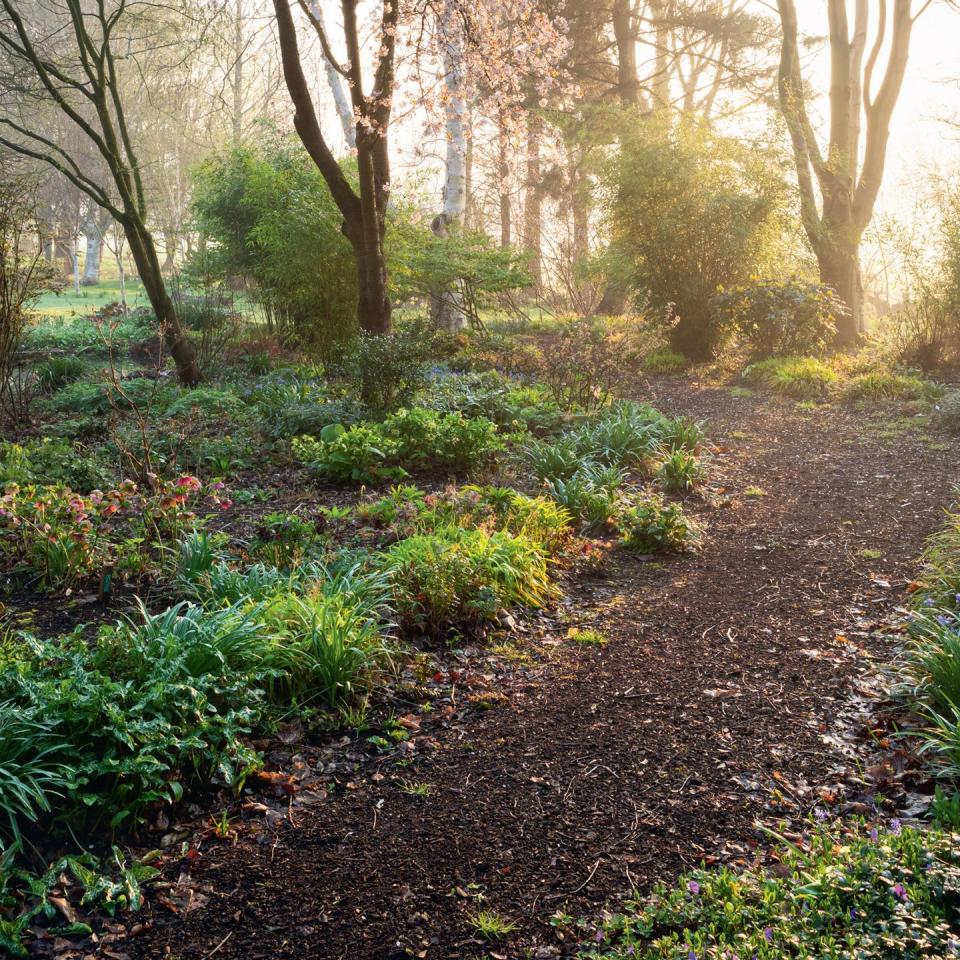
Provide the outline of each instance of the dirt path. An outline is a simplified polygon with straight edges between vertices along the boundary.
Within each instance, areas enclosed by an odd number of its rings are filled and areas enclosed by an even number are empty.
[[[939,523],[957,473],[960,445],[910,429],[896,411],[817,410],[664,380],[653,399],[665,410],[706,418],[711,437],[725,448],[713,465],[714,482],[725,489],[725,502],[702,508],[708,529],[702,553],[657,564],[617,555],[601,577],[576,585],[569,611],[611,638],[602,648],[560,644],[538,674],[507,689],[507,702],[460,725],[435,725],[435,749],[422,749],[410,770],[356,771],[355,781],[265,844],[248,839],[211,848],[194,868],[209,887],[207,905],[179,920],[156,908],[153,930],[122,945],[131,956],[199,958],[253,958],[552,957],[567,949],[548,922],[555,911],[590,915],[634,884],[642,887],[710,854],[733,859],[751,842],[755,817],[775,815],[771,786],[807,810],[817,801],[804,784],[820,784],[836,761],[820,737],[842,702],[849,679],[878,646],[866,633],[902,596],[923,540]],[[477,909],[494,910],[519,924],[512,936],[488,947],[478,940],[467,919]],[[430,785],[429,796],[410,795],[397,788],[398,775]]]

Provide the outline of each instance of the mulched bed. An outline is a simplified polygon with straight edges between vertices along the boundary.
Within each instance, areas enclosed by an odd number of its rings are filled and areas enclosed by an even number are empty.
[[[897,407],[807,409],[761,396],[733,397],[728,390],[664,378],[647,398],[668,412],[708,419],[708,434],[721,447],[712,464],[712,491],[695,510],[708,525],[702,551],[660,562],[614,553],[603,569],[574,579],[546,631],[530,626],[532,661],[445,658],[445,667],[424,682],[434,690],[433,711],[406,717],[411,736],[398,754],[376,760],[354,737],[319,748],[293,746],[273,759],[299,782],[297,795],[284,801],[284,778],[275,803],[248,804],[234,839],[207,838],[164,872],[170,886],[113,938],[79,953],[150,958],[390,958],[553,957],[576,949],[550,921],[554,914],[592,915],[633,887],[643,888],[703,859],[736,861],[757,844],[755,821],[843,803],[842,756],[832,739],[855,678],[869,672],[890,644],[873,633],[903,599],[924,539],[939,526],[956,474],[960,443],[910,427]],[[490,909],[517,923],[509,937],[487,944],[471,928],[470,915]],[[610,639],[603,647],[578,646],[566,634],[574,626],[592,626]],[[767,496],[744,496],[753,485]],[[410,788],[429,784],[427,796]]]

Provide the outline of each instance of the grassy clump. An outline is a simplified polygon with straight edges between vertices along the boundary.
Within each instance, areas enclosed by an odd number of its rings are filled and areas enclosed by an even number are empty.
[[[541,608],[552,594],[547,558],[540,548],[524,535],[448,527],[400,541],[384,553],[379,566],[389,575],[393,587],[397,613],[402,624],[424,631],[439,632],[448,629],[471,629],[494,620],[507,608],[518,605]]]
[[[894,826],[890,829],[821,827],[797,844],[780,842],[771,853],[778,864],[776,871],[755,865],[741,872],[728,869],[702,869],[683,875],[674,886],[658,886],[649,899],[630,901],[622,913],[604,919],[579,956],[607,960],[728,960],[735,957],[762,960],[867,960],[916,960],[952,956],[958,948],[957,931],[960,918],[956,891],[960,888],[960,836]]]
[[[856,376],[844,386],[844,395],[851,399],[874,401],[895,400],[930,400],[936,397],[939,391],[935,384],[913,374],[902,374],[889,371],[873,371]]]
[[[913,595],[914,609],[908,623],[908,639],[900,660],[905,684],[900,688],[925,726],[918,731],[923,742],[921,749],[928,757],[935,773],[952,779],[960,776],[960,514],[951,513],[946,526],[930,540],[926,552],[921,587]]]
[[[682,354],[667,348],[661,348],[650,353],[643,357],[642,368],[645,372],[653,374],[668,374],[681,372],[688,366],[689,360]]]
[[[666,493],[688,494],[707,476],[700,452],[704,437],[700,424],[686,418],[671,419],[645,404],[620,402],[594,416],[591,420],[551,441],[533,440],[520,451],[523,464],[543,485],[544,493],[564,508],[588,534],[621,533],[626,544],[647,551],[677,548],[693,539],[693,525],[686,520],[678,504],[666,505],[660,497],[644,494],[631,485],[631,473],[654,478]]]
[[[838,380],[838,374],[825,362],[815,358],[772,358],[752,364],[745,369],[743,375],[747,382],[764,386],[776,393],[781,395],[803,400],[823,399]]]

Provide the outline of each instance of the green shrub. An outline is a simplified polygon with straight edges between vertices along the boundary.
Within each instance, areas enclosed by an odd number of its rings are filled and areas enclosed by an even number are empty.
[[[406,405],[426,383],[428,363],[444,353],[447,340],[435,329],[418,322],[408,327],[400,327],[390,334],[377,336],[362,334],[354,340],[340,366],[353,390],[372,411],[382,414]]]
[[[274,512],[264,516],[259,520],[254,538],[251,542],[249,548],[251,556],[268,565],[283,570],[292,568],[300,563],[305,557],[309,556],[320,540],[316,524],[293,513]]]
[[[932,399],[938,392],[937,386],[915,375],[899,374],[887,371],[876,371],[855,376],[844,388],[844,394],[849,398],[875,401],[890,400],[917,400]]]
[[[608,410],[570,434],[581,458],[607,466],[622,468],[636,467],[651,459],[658,450],[661,436],[661,429],[665,420],[658,412],[655,417],[639,405],[621,404]]]
[[[938,403],[936,407],[937,418],[942,427],[951,433],[960,434],[960,390],[954,390],[947,393]]]
[[[812,960],[816,958],[870,958],[874,960],[939,960],[956,952],[957,890],[960,885],[960,846],[957,835],[891,825],[891,829],[817,827],[797,843],[779,842],[773,853],[776,871],[765,868],[760,862],[739,872],[726,868],[697,870],[683,875],[674,886],[658,885],[649,898],[631,900],[621,912],[584,931],[581,957],[596,960],[688,960],[755,957],[759,960]]]
[[[123,397],[109,382],[92,383],[86,380],[79,380],[69,384],[52,395],[49,401],[50,407],[57,413],[97,416],[105,415],[114,408],[122,410],[128,408],[131,402],[142,407],[152,404],[159,410],[163,408],[164,402],[173,396],[176,390],[172,383],[161,383],[149,377],[135,377],[122,382]]]
[[[406,476],[406,467],[439,469],[457,473],[475,468],[502,445],[491,422],[483,418],[467,419],[460,413],[442,414],[421,408],[397,411],[380,424],[359,424],[347,429],[340,425],[331,425],[322,432],[319,440],[309,437],[297,438],[293,443],[295,455],[322,475],[338,482],[374,483]]]
[[[213,564],[206,573],[197,577],[192,583],[194,594],[206,605],[212,608],[222,605],[230,605],[245,601],[257,603],[287,592],[294,592],[299,579],[296,572],[279,570],[262,564],[254,564],[242,573],[223,561]]]
[[[620,401],[594,415],[588,422],[553,441],[533,440],[521,448],[521,458],[539,481],[570,479],[580,469],[593,464],[621,469],[646,468],[666,450],[671,453],[680,450],[695,454],[704,439],[700,425],[687,418],[671,419],[649,405]]]
[[[912,615],[908,639],[903,656],[906,673],[912,684],[914,696],[927,703],[940,713],[948,713],[952,705],[960,705],[960,604],[955,601],[951,608],[925,607]]]
[[[610,190],[613,241],[608,259],[641,302],[646,302],[669,338],[670,349],[694,360],[710,360],[723,343],[726,332],[712,305],[719,286],[741,283],[764,268],[781,236],[781,218],[785,189],[773,152],[714,133],[693,121],[678,124],[657,117],[633,126],[622,144]]]
[[[721,323],[734,331],[739,339],[748,346],[752,362],[776,357],[819,356],[830,345],[835,337],[837,320],[844,312],[845,307],[828,285],[796,279],[783,280],[753,280],[745,284],[720,291],[714,299],[714,307]]]
[[[744,379],[751,383],[762,385],[781,395],[803,400],[823,399],[838,379],[836,372],[825,363],[814,358],[772,358],[749,365],[743,372]]]
[[[491,454],[502,446],[496,434],[496,428],[492,422],[482,417],[467,418],[461,413],[440,414],[420,408],[401,410],[389,416],[382,425],[381,431],[395,446],[399,460],[405,466],[422,466],[447,470],[457,473],[465,472],[477,467]]]
[[[458,412],[469,418],[484,417],[492,421],[502,430],[525,430],[538,435],[553,432],[563,420],[564,413],[545,386],[519,384],[493,370],[480,373],[452,374],[445,373],[432,379],[420,402],[425,407],[447,413]]]
[[[215,422],[240,418],[244,415],[244,403],[238,395],[230,391],[213,387],[199,387],[197,388],[180,390],[166,406],[163,416],[172,418],[189,416]]]
[[[292,443],[294,454],[300,460],[306,463],[320,475],[338,483],[374,484],[390,480],[402,479],[407,472],[392,464],[397,458],[397,447],[378,427],[359,423],[347,430],[340,425],[333,425],[324,429],[319,440],[309,436],[296,438]]]
[[[559,504],[589,532],[599,532],[613,527],[620,510],[621,488],[626,478],[624,472],[615,467],[605,467],[589,463],[579,468],[570,478],[549,480],[544,485],[545,493]]]
[[[632,502],[618,517],[622,543],[628,548],[647,554],[659,552],[681,550],[696,540],[696,530],[692,523],[685,515],[681,506],[675,503],[666,503],[657,494]]]
[[[86,493],[96,488],[110,486],[115,479],[113,472],[95,457],[86,454],[74,444],[65,440],[46,439],[26,441],[22,444],[0,442],[0,490],[13,483],[19,486],[62,484],[81,493]]]
[[[154,490],[141,491],[130,480],[104,493],[96,491],[84,497],[63,486],[30,487],[9,486],[0,500],[0,558],[10,574],[27,578],[44,589],[69,589],[99,576],[103,590],[110,591],[112,578],[136,577],[143,573],[170,543],[176,543],[185,527],[196,520],[188,508],[201,492],[201,484],[195,477],[184,477],[171,483],[158,482]]]
[[[357,333],[356,305],[357,299],[356,272],[350,245],[340,230],[340,216],[322,176],[296,137],[260,137],[254,145],[234,145],[205,159],[195,170],[191,203],[200,234],[212,241],[186,265],[188,272],[208,280],[241,277],[253,279],[252,292],[283,341],[318,350],[329,357],[345,346]]]
[[[313,376],[301,376],[289,370],[281,370],[259,378],[239,388],[239,395],[254,409],[265,433],[276,439],[304,435],[317,436],[326,427],[332,424],[353,425],[361,420],[364,410],[358,398],[334,396],[329,387]]]
[[[454,526],[481,528],[490,531],[503,531],[515,536],[523,536],[550,557],[559,555],[570,541],[574,522],[568,511],[548,497],[529,497],[509,487],[467,486],[449,489],[440,494],[427,495],[416,487],[394,487],[388,495],[373,502],[360,504],[356,511],[359,518],[389,527],[401,539],[416,535],[433,533]]]
[[[451,628],[471,628],[492,621],[505,609],[515,605],[542,607],[551,594],[547,562],[543,552],[524,536],[498,531],[490,534],[483,530],[449,527],[430,534],[411,537],[394,544],[382,555],[381,568],[389,574],[394,587],[397,613],[403,626],[437,634]]]
[[[59,356],[48,359],[37,366],[35,371],[37,386],[45,392],[51,392],[59,389],[79,379],[85,374],[86,364],[81,358],[74,356]]]
[[[523,366],[550,390],[554,403],[562,410],[594,410],[607,404],[612,396],[622,391],[631,376],[629,365],[624,362],[625,354],[632,352],[629,330],[612,330],[596,319],[566,318],[552,331],[550,341],[541,349],[532,349]],[[516,344],[508,343],[506,349],[511,354],[516,354]]]
[[[667,493],[685,494],[691,491],[703,481],[706,475],[706,469],[700,459],[693,454],[683,449],[678,449],[667,455],[661,463],[656,473],[656,479]]]
[[[234,617],[222,629],[163,630],[165,624],[149,617],[142,628],[125,624],[103,629],[93,648],[79,635],[44,642],[28,638],[22,660],[0,673],[0,699],[26,716],[55,717],[55,746],[47,753],[37,752],[46,762],[60,764],[69,784],[50,805],[75,829],[87,826],[92,818],[113,828],[134,820],[151,804],[179,800],[188,782],[217,775],[236,785],[256,762],[255,754],[242,742],[260,715],[259,699],[250,679],[229,669],[224,640],[238,631]],[[218,666],[215,675],[198,672],[211,664]]]
[[[491,509],[497,528],[513,535],[524,538],[537,546],[549,557],[556,557],[570,541],[573,524],[570,512],[553,500],[545,497],[528,497],[509,488],[487,488],[481,490],[482,502]]]
[[[955,509],[947,515],[947,522],[941,530],[929,539],[924,554],[924,568],[922,574],[923,589],[912,595],[916,605],[947,608],[960,607],[960,513]]]
[[[204,576],[208,575],[215,566],[224,561],[229,540],[228,535],[211,533],[205,530],[193,530],[180,541],[176,572],[178,578],[189,583],[194,583]]]
[[[694,454],[698,453],[704,442],[705,436],[702,424],[688,417],[664,418],[658,427],[660,446],[671,453],[680,450]]]
[[[568,436],[555,441],[533,440],[521,448],[520,454],[525,467],[529,468],[534,478],[540,482],[570,479],[583,464],[583,458],[577,441],[574,437]]]

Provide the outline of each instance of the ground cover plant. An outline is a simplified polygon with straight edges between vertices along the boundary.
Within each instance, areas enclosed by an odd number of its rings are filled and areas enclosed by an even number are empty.
[[[740,870],[696,870],[682,875],[674,886],[659,886],[648,899],[638,898],[623,912],[602,921],[580,957],[688,960],[695,958],[753,957],[762,958],[918,958],[949,956],[956,951],[958,918],[955,894],[959,865],[955,835],[892,825],[814,826],[794,841],[781,840],[773,847],[772,862]]]

